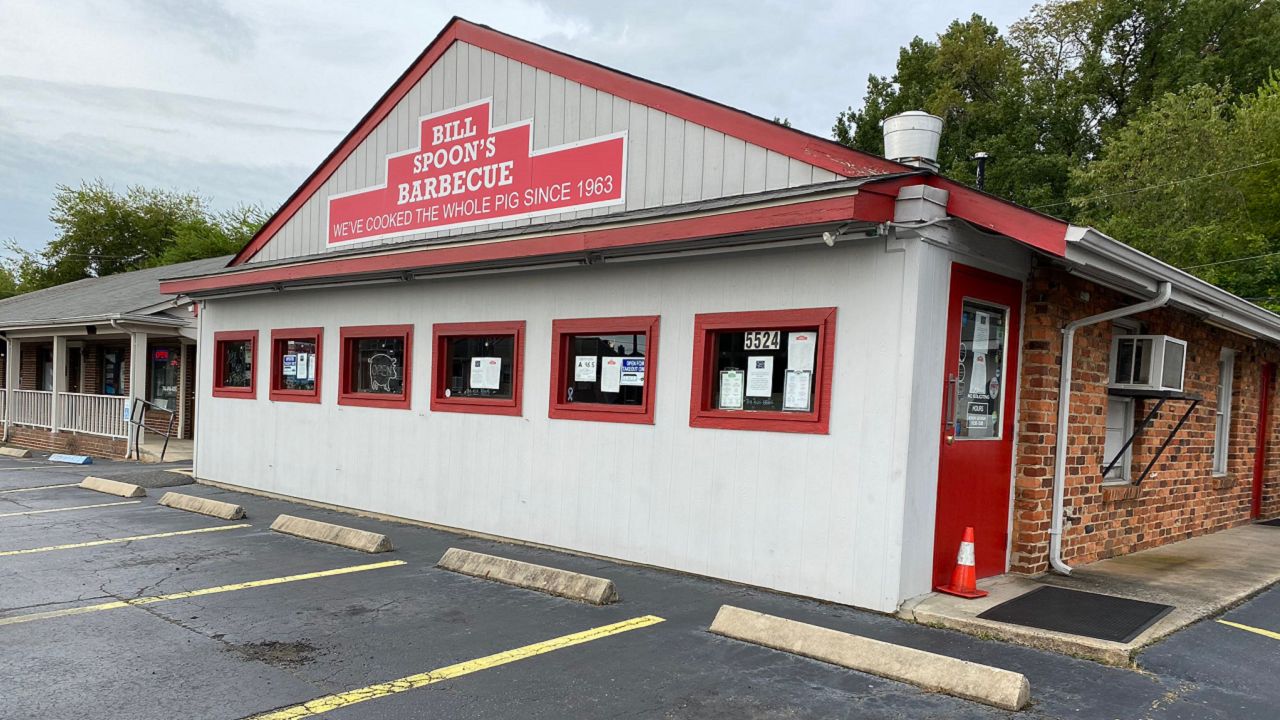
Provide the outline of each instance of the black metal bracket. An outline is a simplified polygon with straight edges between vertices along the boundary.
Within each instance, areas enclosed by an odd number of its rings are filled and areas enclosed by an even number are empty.
[[[1148,429],[1167,400],[1172,399],[1183,399],[1191,402],[1167,437],[1161,442],[1154,455],[1144,468],[1138,477],[1132,484],[1139,485],[1144,481],[1174,438],[1184,425],[1201,401],[1200,397],[1173,393],[1163,393],[1156,395],[1144,395],[1132,394],[1131,397],[1140,397],[1157,398],[1158,400],[1120,449],[1117,454],[1105,467],[1102,473],[1104,478],[1115,467],[1139,436]]]

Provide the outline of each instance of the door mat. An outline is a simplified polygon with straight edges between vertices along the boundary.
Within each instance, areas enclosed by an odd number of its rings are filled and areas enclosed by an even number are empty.
[[[1266,521],[1257,523],[1257,524],[1267,526],[1280,527],[1280,518],[1270,520]]]
[[[978,615],[979,618],[1123,643],[1128,643],[1161,618],[1174,609],[1172,606],[1050,586],[1042,586],[1037,589],[995,606]]]

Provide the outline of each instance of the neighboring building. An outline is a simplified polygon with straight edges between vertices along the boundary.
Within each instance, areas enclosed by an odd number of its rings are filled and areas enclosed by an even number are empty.
[[[125,413],[136,397],[152,403],[145,416],[148,426],[159,432],[172,432],[175,438],[192,438],[195,420],[194,372],[196,360],[197,321],[191,302],[160,293],[159,278],[209,273],[227,265],[227,256],[77,281],[0,300],[0,334],[6,343],[2,401],[7,441],[19,446],[108,457],[124,457],[129,449],[130,435]],[[147,358],[142,364],[132,362],[138,356]]]
[[[1082,562],[1280,514],[1275,413],[1268,400],[1280,351],[1280,318],[1108,238],[970,189],[928,170],[928,156],[889,161],[467,22],[454,19],[224,271],[164,281],[161,288],[202,306],[196,473],[205,479],[706,575],[882,610],[929,589],[949,574],[964,525],[976,526],[978,574],[1043,571],[1060,536],[1062,561]],[[1056,465],[1058,386],[1064,323],[1148,301],[1153,310],[1078,330],[1062,468]],[[1063,491],[1065,526],[1052,523],[1055,486]],[[1151,473],[1143,469],[1194,403]],[[1136,443],[1124,442],[1155,407],[1160,409]]]

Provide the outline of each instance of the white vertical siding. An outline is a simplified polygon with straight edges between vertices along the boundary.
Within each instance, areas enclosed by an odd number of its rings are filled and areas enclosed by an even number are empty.
[[[274,327],[317,325],[325,327],[322,404],[269,402],[263,389],[256,400],[211,398],[211,353],[200,353],[197,472],[203,478],[714,576],[886,611],[898,602],[900,542],[903,536],[903,488],[891,449],[906,447],[892,407],[912,378],[900,350],[904,253],[886,253],[878,240],[767,253],[648,264],[594,265],[581,268],[210,300],[202,314],[202,343],[219,330],[258,328],[265,339]],[[698,429],[689,427],[693,317],[695,313],[821,307],[838,307],[829,435]],[[557,318],[659,314],[661,319],[654,425],[547,419],[551,322]],[[428,411],[432,322],[519,320],[527,321],[522,418]],[[340,326],[408,322],[415,325],[411,411],[337,406]],[[258,387],[269,387],[269,362],[264,353],[258,364]]]
[[[343,247],[369,246],[521,226],[743,194],[834,180],[834,174],[651,108],[645,107],[469,44],[455,42],[337,170],[250,262],[267,261],[323,253],[326,247],[327,199],[330,195],[370,187],[385,181],[385,157],[417,146],[417,119],[424,115],[485,98],[492,98],[493,123],[499,125],[532,118],[534,148],[539,149],[619,131],[628,132],[627,193],[625,205],[445,231],[431,231]]]

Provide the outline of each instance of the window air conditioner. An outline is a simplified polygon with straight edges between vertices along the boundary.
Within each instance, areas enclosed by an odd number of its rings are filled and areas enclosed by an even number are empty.
[[[1110,360],[1109,387],[1115,389],[1161,391],[1183,391],[1186,351],[1186,341],[1163,335],[1121,335],[1113,338]]]

